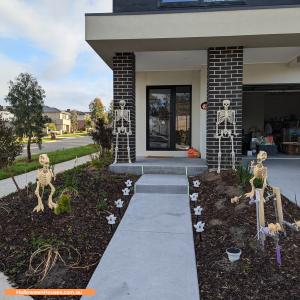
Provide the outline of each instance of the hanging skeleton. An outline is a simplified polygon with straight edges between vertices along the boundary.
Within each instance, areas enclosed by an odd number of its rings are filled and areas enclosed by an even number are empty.
[[[39,162],[42,166],[42,168],[37,171],[37,186],[35,192],[36,197],[37,195],[38,201],[38,205],[32,210],[37,212],[42,211],[44,211],[44,206],[42,202],[42,198],[44,190],[45,187],[49,186],[51,190],[50,194],[48,198],[48,205],[50,209],[53,209],[58,205],[52,201],[52,198],[55,191],[55,189],[51,182],[54,177],[53,171],[49,168],[49,158],[47,154],[41,154],[39,157]],[[40,195],[40,187],[42,190],[42,195]]]
[[[235,160],[234,141],[234,137],[238,135],[236,131],[236,121],[235,110],[231,110],[229,109],[230,105],[230,101],[229,100],[225,100],[224,99],[223,104],[224,109],[217,112],[216,132],[215,137],[218,139],[219,143],[218,162],[218,166],[217,173],[220,173],[221,169],[221,160],[222,156],[221,147],[221,140],[225,138],[229,138],[231,141],[231,147],[232,165],[232,169],[235,170]],[[219,129],[222,124],[223,129]]]
[[[128,162],[131,163],[130,152],[129,140],[129,136],[132,135],[131,124],[130,114],[130,110],[124,108],[126,104],[125,100],[121,100],[119,104],[120,105],[120,109],[115,110],[114,116],[113,131],[113,135],[116,135],[115,156],[114,164],[115,163],[117,163],[119,146],[119,136],[124,134],[127,138],[127,144]],[[120,123],[121,126],[117,126],[117,122]],[[127,126],[124,125],[126,124]]]

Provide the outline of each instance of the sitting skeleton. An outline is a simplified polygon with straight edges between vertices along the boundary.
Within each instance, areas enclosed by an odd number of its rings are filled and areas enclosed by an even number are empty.
[[[36,197],[37,196],[38,200],[38,204],[34,209],[33,211],[39,212],[40,211],[44,211],[44,206],[42,200],[43,193],[45,187],[49,186],[51,190],[50,194],[48,198],[48,205],[50,209],[53,209],[58,205],[52,201],[52,198],[55,191],[55,189],[51,182],[55,177],[52,170],[49,167],[49,158],[47,154],[41,154],[39,157],[39,162],[42,166],[42,168],[37,171],[37,186],[35,192]],[[42,193],[40,196],[40,187],[42,189]]]
[[[267,169],[263,164],[263,163],[267,158],[267,153],[264,151],[260,151],[257,156],[257,162],[255,165],[253,161],[251,163],[251,168],[253,172],[253,176],[250,181],[251,187],[251,192],[245,194],[245,197],[248,198],[253,198],[255,194],[255,189],[254,182],[256,179],[260,179],[263,180],[263,188],[262,186],[263,194],[265,189],[267,186],[267,181],[268,173]]]

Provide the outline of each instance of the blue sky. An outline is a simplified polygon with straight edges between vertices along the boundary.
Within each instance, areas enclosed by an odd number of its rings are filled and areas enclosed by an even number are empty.
[[[4,98],[8,91],[8,82],[13,79],[21,72],[28,72],[34,75],[46,92],[45,104],[63,109],[70,108],[87,111],[89,102],[99,96],[107,106],[112,99],[112,72],[101,59],[85,41],[84,34],[84,14],[91,12],[112,12],[112,0],[0,0],[0,105],[6,105]]]

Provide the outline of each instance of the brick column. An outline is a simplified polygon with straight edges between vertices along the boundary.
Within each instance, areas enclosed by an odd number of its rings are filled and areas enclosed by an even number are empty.
[[[126,105],[125,109],[129,109],[131,113],[132,134],[130,137],[130,156],[133,163],[136,159],[136,141],[135,102],[135,57],[134,53],[129,53],[116,53],[113,59],[113,79],[114,101],[114,109],[119,109],[119,104],[120,100],[126,100]],[[128,162],[127,147],[127,143],[126,136],[123,135],[119,137],[119,142],[118,163]],[[114,150],[116,143],[116,137],[114,137]]]
[[[240,164],[242,152],[242,102],[243,80],[243,47],[219,47],[208,49],[208,82],[207,97],[208,101],[207,122],[207,161],[209,169],[212,170],[216,169],[218,165],[218,141],[215,137],[217,111],[223,108],[222,102],[226,99],[231,100],[231,109],[236,110],[236,125],[238,136],[234,138],[234,146],[236,154],[236,165]],[[230,139],[222,139],[222,159],[221,168],[226,169],[231,168],[231,144]]]

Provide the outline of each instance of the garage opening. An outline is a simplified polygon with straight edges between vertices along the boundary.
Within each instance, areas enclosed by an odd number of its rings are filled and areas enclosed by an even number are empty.
[[[300,84],[280,85],[245,85],[243,96],[243,155],[254,155],[258,151],[262,150],[267,152],[269,156],[283,155],[296,156],[300,156]]]

